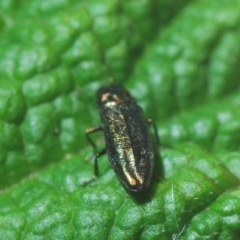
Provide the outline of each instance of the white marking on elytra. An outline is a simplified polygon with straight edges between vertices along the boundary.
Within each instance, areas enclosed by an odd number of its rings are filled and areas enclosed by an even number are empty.
[[[134,155],[133,150],[131,147],[131,140],[129,135],[127,134],[123,134],[123,132],[127,133],[127,129],[126,124],[120,124],[121,132],[120,134],[116,133],[115,130],[115,126],[113,125],[110,127],[113,128],[109,131],[115,132],[115,137],[116,142],[119,143],[124,143],[124,147],[122,144],[118,145],[117,143],[117,148],[116,150],[120,159],[124,160],[123,161],[121,165],[122,170],[128,182],[131,186],[136,186],[137,184],[138,183],[143,184],[144,182],[144,178],[140,175],[136,166],[136,159]],[[105,104],[106,107],[111,107],[117,105],[119,101],[118,96],[114,95],[112,95],[113,99],[117,101],[107,101]],[[123,114],[119,114],[118,117],[118,122],[120,123],[124,123],[125,121]]]

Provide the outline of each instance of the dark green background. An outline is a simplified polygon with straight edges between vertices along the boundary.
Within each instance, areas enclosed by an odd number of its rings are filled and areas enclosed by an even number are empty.
[[[180,239],[206,239],[237,240],[240,233],[240,97],[239,93],[240,53],[240,0],[206,1],[130,0],[125,3],[119,0],[79,0],[44,0],[40,1],[20,0],[1,0],[0,6],[0,239],[26,240],[53,239]],[[146,114],[156,122],[162,145],[159,149],[160,181],[154,180],[148,196],[133,196],[126,191],[116,178],[105,156],[100,161],[100,177],[86,184],[93,176],[92,150],[84,138],[85,129],[99,125],[100,121],[95,102],[95,92],[99,87],[114,82],[122,83],[136,98]],[[95,139],[100,146],[105,143],[99,133]]]

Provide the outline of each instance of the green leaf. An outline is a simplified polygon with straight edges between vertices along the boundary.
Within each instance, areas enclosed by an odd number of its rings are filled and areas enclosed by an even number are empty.
[[[240,220],[239,211],[240,191],[236,190],[225,194],[218,199],[213,204],[209,206],[209,208],[204,211],[196,216],[192,221],[186,233],[182,239],[237,239],[239,235],[240,231]]]
[[[240,145],[239,84],[240,46],[240,1],[199,1],[131,0],[125,3],[118,0],[92,0],[88,1],[62,0],[25,1],[8,0],[0,2],[0,207],[0,239],[26,240],[47,239],[144,239],[215,239],[226,239],[237,240],[240,233]],[[96,178],[93,173],[93,153],[84,136],[85,129],[99,125],[100,121],[95,102],[95,93],[99,87],[114,82],[123,83],[140,103],[147,117],[151,117],[156,122],[162,145],[156,149],[156,171],[149,191],[142,194],[131,194],[121,184],[111,168],[106,156],[99,159],[100,176]],[[102,135],[97,135],[95,139],[99,148],[104,145]]]
[[[105,167],[101,165],[101,170],[105,169],[100,178],[86,185],[86,182],[92,179],[92,165],[84,161],[85,153],[64,160],[35,175],[33,179],[26,179],[21,183],[2,194],[0,198],[1,225],[0,232],[15,234],[22,232],[24,239],[52,238],[69,239],[75,234],[79,238],[93,239],[97,237],[101,239],[113,239],[117,238],[130,239],[140,236],[144,239],[152,239],[162,237],[169,239],[173,235],[184,229],[194,215],[202,211],[208,206],[218,202],[217,198],[229,188],[237,187],[239,183],[239,176],[234,176],[234,169],[240,164],[239,157],[235,164],[228,166],[225,162],[219,163],[218,159],[193,146],[183,146],[178,150],[166,149],[163,153],[163,164],[166,171],[166,179],[155,185],[155,191],[148,196],[139,196],[135,198],[122,187],[105,161]],[[169,159],[173,159],[175,168],[168,167]],[[235,208],[240,208],[240,198],[235,201]],[[86,148],[84,152],[91,153]],[[178,161],[185,157],[185,161]],[[15,220],[19,224],[14,224]]]

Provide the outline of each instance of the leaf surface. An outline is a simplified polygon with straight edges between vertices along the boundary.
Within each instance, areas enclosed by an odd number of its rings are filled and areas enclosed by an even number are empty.
[[[62,1],[23,1],[9,0],[0,2],[0,203],[0,239],[27,240],[54,239],[144,239],[206,239],[237,240],[240,233],[240,149],[239,80],[240,48],[240,1],[193,1],[182,0],[176,2],[161,0],[131,0],[125,3],[117,0]],[[95,102],[95,92],[99,87],[114,82],[122,83],[136,98],[144,110],[146,118],[150,117],[156,122],[162,145],[156,148],[156,175],[148,192],[141,194],[130,194],[117,179],[111,168],[106,156],[99,159],[100,177],[94,178],[92,151],[84,136],[85,129],[99,125],[100,121]],[[100,133],[94,138],[99,148],[105,144]]]

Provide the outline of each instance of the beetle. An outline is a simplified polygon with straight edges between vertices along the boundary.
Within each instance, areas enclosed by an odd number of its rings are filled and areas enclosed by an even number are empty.
[[[111,85],[100,88],[97,93],[97,104],[100,111],[100,115],[102,124],[95,128],[86,129],[86,138],[95,150],[96,146],[89,136],[92,133],[99,131],[103,131],[106,145],[106,147],[95,155],[94,167],[95,175],[98,176],[98,165],[97,161],[100,156],[107,153],[110,162],[112,167],[119,179],[128,190],[132,192],[139,192],[148,189],[152,178],[154,165],[154,154],[153,143],[148,128],[148,124],[153,124],[158,144],[159,142],[156,126],[151,119],[145,120],[142,110],[135,100],[123,86],[119,85]]]

